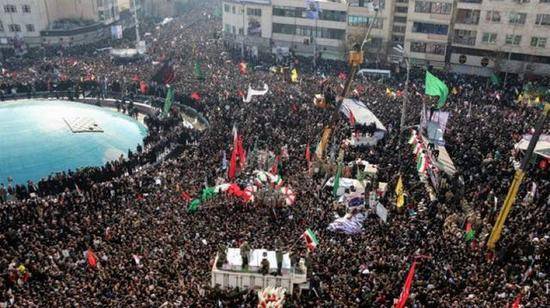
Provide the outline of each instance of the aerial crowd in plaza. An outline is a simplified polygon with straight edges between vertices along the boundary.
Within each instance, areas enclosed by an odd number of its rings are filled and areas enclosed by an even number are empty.
[[[221,18],[214,15],[215,0],[193,4],[186,13],[163,25],[145,19],[142,26],[149,51],[145,57],[122,63],[92,46],[32,50],[19,60],[5,60],[0,86],[3,98],[16,93],[72,91],[74,95],[98,95],[100,91],[122,93],[128,101],[133,97],[165,97],[166,86],[154,78],[164,62],[173,66],[174,75],[170,83],[177,101],[195,108],[210,124],[203,131],[184,124],[175,109],[166,116],[150,116],[145,119],[149,133],[141,147],[130,152],[128,157],[100,166],[54,174],[34,183],[21,179],[0,179],[0,307],[120,306],[173,307],[251,306],[257,304],[256,291],[210,287],[211,269],[220,247],[239,247],[245,240],[252,248],[279,249],[306,260],[310,289],[287,296],[286,305],[293,307],[390,307],[399,298],[410,266],[416,259],[416,270],[407,303],[407,307],[506,307],[515,303],[528,307],[550,306],[548,269],[550,184],[549,160],[534,155],[495,251],[489,251],[485,246],[523,153],[514,147],[524,134],[531,132],[541,111],[537,107],[516,102],[525,82],[510,76],[505,87],[494,85],[485,78],[433,70],[452,90],[443,109],[451,114],[444,137],[446,148],[458,172],[446,176],[434,197],[420,179],[411,145],[407,143],[411,130],[399,133],[404,71],[385,79],[358,76],[351,85],[350,96],[362,101],[386,127],[387,135],[374,146],[343,146],[345,164],[361,159],[377,166],[377,173],[371,183],[388,183],[388,189],[378,200],[389,212],[385,223],[367,205],[360,233],[349,234],[328,230],[329,224],[348,211],[323,184],[337,173],[335,165],[320,161],[314,153],[325,125],[331,122],[334,109],[314,106],[313,97],[321,92],[334,104],[349,71],[346,62],[318,60],[315,71],[310,59],[290,56],[282,62],[271,55],[254,55],[249,49],[241,60],[241,49],[225,44],[221,37]],[[189,211],[190,199],[198,198],[204,189],[228,180],[228,166],[234,144],[232,128],[236,126],[247,154],[247,164],[232,181],[244,187],[260,164],[257,153],[274,153],[276,171],[296,196],[293,204],[258,197],[251,203],[240,198],[219,194],[201,202],[197,210]],[[411,69],[406,126],[418,125],[423,102],[435,103],[424,95],[425,68]],[[326,156],[338,156],[340,142],[354,131],[346,117],[340,116],[333,134],[337,144],[328,146]],[[320,243],[312,252],[299,239],[307,228],[315,232]],[[289,64],[298,70],[298,82],[268,67]],[[401,176],[406,194],[404,207],[396,207],[394,188]],[[243,103],[248,88],[261,89],[265,83],[270,91]],[[131,38],[107,43],[123,48],[133,46]],[[352,178],[355,170],[347,168],[343,173]],[[306,158],[307,146],[311,147],[311,164]],[[158,107],[162,99],[149,100]],[[465,228],[475,231],[465,238]],[[544,85],[548,79],[535,81]]]

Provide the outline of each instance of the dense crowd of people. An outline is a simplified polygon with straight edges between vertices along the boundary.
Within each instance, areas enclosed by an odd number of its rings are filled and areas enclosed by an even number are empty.
[[[548,212],[550,187],[548,161],[535,155],[494,253],[487,250],[485,245],[522,155],[513,145],[532,128],[541,110],[514,102],[522,82],[513,79],[504,90],[488,85],[485,78],[439,71],[438,75],[453,91],[443,109],[451,113],[445,136],[446,146],[458,172],[446,178],[435,198],[429,195],[418,175],[412,151],[399,132],[401,95],[388,95],[386,90],[403,91],[404,79],[400,74],[385,80],[359,78],[352,84],[353,96],[364,102],[388,129],[388,135],[373,147],[345,148],[345,161],[361,159],[378,166],[376,181],[389,183],[390,191],[380,200],[390,212],[387,224],[369,210],[361,234],[347,235],[326,230],[342,208],[322,185],[335,173],[335,166],[316,164],[311,169],[304,157],[306,145],[317,145],[324,125],[330,122],[334,109],[319,109],[312,104],[314,94],[321,93],[334,102],[344,82],[337,76],[347,68],[344,62],[319,60],[315,71],[308,59],[293,58],[288,61],[300,71],[299,83],[291,83],[287,75],[254,68],[251,61],[245,74],[238,67],[240,52],[220,39],[221,19],[212,15],[214,3],[207,1],[192,5],[187,13],[162,26],[146,21],[148,56],[119,65],[108,55],[79,47],[32,52],[19,61],[6,61],[0,87],[3,94],[44,91],[69,90],[77,95],[98,92],[103,83],[112,91],[128,97],[142,93],[141,81],[148,83],[147,96],[162,97],[166,92],[165,85],[151,80],[165,60],[174,63],[176,99],[202,112],[209,122],[209,128],[201,131],[186,127],[177,116],[146,118],[149,134],[142,148],[104,166],[56,174],[35,183],[9,187],[3,178],[0,193],[0,307],[25,306],[251,306],[258,300],[252,290],[210,288],[210,272],[219,246],[237,247],[246,240],[252,248],[282,249],[307,259],[310,290],[287,296],[288,306],[317,307],[390,307],[399,296],[413,258],[418,264],[408,303],[409,307],[505,307],[518,299],[526,307],[549,306],[548,251]],[[204,201],[196,213],[187,212],[188,201],[183,195],[198,196],[204,188],[228,177],[223,158],[231,156],[232,127],[236,125],[249,155],[250,166],[238,174],[237,182],[248,179],[254,167],[254,153],[264,149],[280,155],[285,148],[289,156],[281,159],[279,171],[286,184],[297,193],[296,203],[290,206],[259,200],[244,204],[240,199],[220,196]],[[418,124],[422,105],[424,68],[412,69],[406,125]],[[314,230],[321,242],[312,253],[297,242],[306,228]],[[393,191],[401,173],[407,194],[405,210],[396,209]],[[246,104],[242,98],[249,85],[258,89],[266,83],[270,91]],[[334,140],[348,138],[352,129],[344,117],[337,124]],[[463,239],[466,222],[476,231],[473,242]],[[90,266],[85,253],[97,255],[97,266]],[[268,68],[275,58],[252,60]],[[204,75],[200,79],[193,73],[197,62]],[[128,45],[125,40],[113,44]]]

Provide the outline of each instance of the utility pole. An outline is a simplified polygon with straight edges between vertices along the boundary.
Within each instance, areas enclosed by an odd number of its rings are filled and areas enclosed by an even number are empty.
[[[136,0],[131,0],[133,1],[134,11],[135,30],[136,36],[136,50],[139,50],[140,42],[141,42],[139,30],[139,23],[138,19],[137,12]]]
[[[406,65],[406,79],[404,87],[404,93],[402,102],[402,106],[400,124],[400,132],[403,132],[405,129],[406,115],[406,111],[408,100],[408,88],[410,72],[410,62],[408,58],[407,56],[406,58],[405,52],[403,46],[399,45],[396,46],[392,48],[401,55],[401,60],[400,58],[399,64],[403,63],[403,61]]]
[[[242,9],[242,29],[241,48],[241,57],[244,61],[245,41],[244,43],[245,37],[245,17],[246,11],[245,2],[243,1],[241,1]]]
[[[499,215],[491,232],[487,245],[488,249],[494,250],[496,243],[500,238],[504,224],[510,210],[516,199],[517,193],[525,174],[527,167],[543,129],[546,120],[550,109],[550,103],[545,103],[544,109],[535,126],[535,131],[532,136],[525,154],[521,162],[520,167],[516,172],[512,183],[510,187],[502,208],[501,209]]]

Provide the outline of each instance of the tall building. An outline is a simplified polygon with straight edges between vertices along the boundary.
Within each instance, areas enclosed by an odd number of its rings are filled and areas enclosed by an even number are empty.
[[[19,48],[27,46],[49,45],[58,44],[64,45],[83,44],[99,40],[110,34],[110,26],[116,23],[119,19],[119,10],[117,0],[0,0],[0,48]]]
[[[353,43],[361,43],[371,23],[370,37],[366,45],[367,65],[390,64],[395,58],[392,46],[401,45],[413,65],[429,65],[448,68],[463,73],[489,75],[494,72],[531,73],[550,76],[550,47],[547,43],[550,27],[550,0],[380,0],[318,0],[223,0],[223,33],[228,42],[251,49],[272,52],[285,52],[290,49],[297,54],[309,56],[315,55],[327,58],[343,58]]]

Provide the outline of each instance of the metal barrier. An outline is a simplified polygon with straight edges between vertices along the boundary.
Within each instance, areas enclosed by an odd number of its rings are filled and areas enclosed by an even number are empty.
[[[45,99],[61,99],[90,104],[95,103],[99,101],[101,104],[108,103],[110,107],[117,107],[113,102],[121,101],[128,105],[129,101],[142,104],[136,106],[141,113],[151,114],[157,108],[161,108],[162,106],[157,107],[151,104],[152,101],[164,101],[165,98],[152,96],[138,95],[126,96],[119,92],[109,92],[103,98],[95,96],[74,97],[74,92],[68,91],[41,91],[37,92],[13,93],[1,95],[1,101],[9,100],[26,99],[38,98]],[[205,118],[203,114],[191,107],[176,101],[173,105],[180,109],[180,111],[185,113],[190,116],[198,119],[205,127],[209,128],[210,126],[209,121]]]

